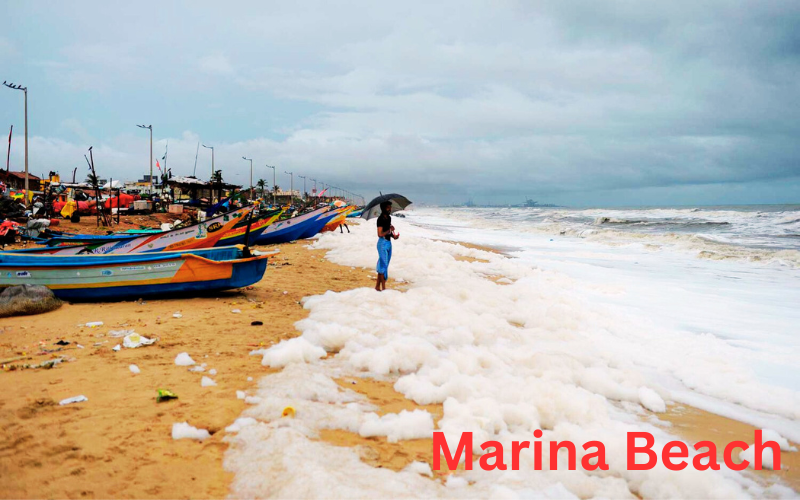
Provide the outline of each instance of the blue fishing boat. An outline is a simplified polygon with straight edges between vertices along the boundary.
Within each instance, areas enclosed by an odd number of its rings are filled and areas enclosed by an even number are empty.
[[[333,210],[320,216],[306,227],[305,230],[300,233],[296,239],[304,239],[312,237],[319,233],[329,222],[340,214],[340,210]]]
[[[97,254],[121,254],[177,251],[213,247],[232,231],[241,222],[245,220],[254,207],[246,207],[196,224],[150,235],[133,236],[117,235],[98,236],[94,235],[78,235],[78,237],[63,237],[50,240],[49,247],[23,250],[22,252],[67,255],[75,255],[88,253]]]
[[[232,246],[175,252],[93,255],[56,255],[4,252],[0,253],[0,288],[24,284],[45,286],[51,289],[58,298],[75,301],[102,301],[132,299],[157,296],[194,295],[249,286],[257,282],[262,278],[267,266],[267,255],[253,255],[245,246]]]
[[[329,208],[325,207],[306,214],[276,222],[267,228],[253,243],[259,245],[283,243],[296,240],[304,233],[314,226],[317,219],[327,212]]]

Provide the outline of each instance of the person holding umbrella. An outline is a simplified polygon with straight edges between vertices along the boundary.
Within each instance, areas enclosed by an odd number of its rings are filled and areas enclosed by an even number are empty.
[[[375,290],[380,291],[385,290],[386,282],[388,275],[388,267],[391,260],[392,252],[392,239],[398,240],[399,236],[391,222],[392,203],[388,200],[380,204],[381,214],[377,220],[377,227],[378,241],[377,248],[379,257],[376,269],[377,273],[377,280]]]
[[[404,196],[394,193],[380,196],[368,203],[362,212],[361,217],[367,220],[377,216],[378,254],[379,258],[376,269],[378,275],[375,290],[380,291],[385,290],[386,282],[388,275],[388,267],[391,260],[392,250],[392,239],[398,239],[400,233],[396,233],[391,221],[391,212],[401,210],[413,203]]]

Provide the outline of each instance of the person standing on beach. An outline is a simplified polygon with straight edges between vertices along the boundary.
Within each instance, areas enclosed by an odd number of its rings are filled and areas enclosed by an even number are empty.
[[[399,233],[395,233],[395,229],[391,222],[392,203],[388,201],[381,204],[381,214],[377,220],[377,230],[378,238],[377,248],[379,257],[376,270],[377,272],[377,281],[375,289],[379,291],[385,290],[386,281],[388,278],[388,267],[391,259],[392,251],[392,239],[399,239]]]

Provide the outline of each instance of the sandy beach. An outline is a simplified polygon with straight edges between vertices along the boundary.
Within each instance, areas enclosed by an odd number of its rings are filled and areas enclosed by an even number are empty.
[[[236,391],[253,391],[261,377],[280,370],[265,368],[250,351],[271,346],[298,335],[294,323],[309,315],[299,302],[303,297],[373,286],[373,270],[336,265],[325,259],[325,250],[310,250],[307,242],[279,245],[280,253],[272,259],[263,280],[253,287],[205,298],[90,304],[66,304],[60,309],[43,315],[0,319],[0,356],[9,369],[1,373],[3,390],[0,399],[0,490],[3,498],[217,498],[228,497],[233,474],[222,466],[228,444],[225,430],[248,407]],[[390,443],[386,437],[366,437],[341,429],[323,429],[317,438],[330,445],[354,448],[365,465],[399,471],[413,462],[432,462],[432,440],[414,439]],[[754,427],[682,405],[671,405],[666,413],[656,415],[668,431],[690,443],[706,439],[722,445],[736,438],[750,443]],[[393,389],[393,380],[342,376],[336,383],[365,397],[379,415],[417,409],[427,410],[437,423],[443,414],[442,404],[418,405]],[[778,480],[800,489],[800,464],[795,453],[782,453],[783,471],[746,472],[766,485]],[[116,352],[111,349],[122,341],[110,332],[128,329],[157,340],[153,345]],[[172,425],[180,421],[207,430],[213,435],[203,442],[171,439]],[[186,351],[206,371],[194,372],[174,363],[176,355]],[[22,363],[34,364],[61,356],[66,360],[51,369],[10,369]],[[156,389],[170,389],[179,399],[156,403]],[[89,401],[61,406],[60,400],[83,394]],[[216,386],[201,387],[201,379],[214,369]],[[465,263],[482,262],[479,256],[454,258]],[[403,291],[408,285],[389,281],[390,287]],[[435,473],[431,481],[443,481],[447,474]],[[80,325],[100,321],[104,325],[92,328]],[[142,373],[131,373],[130,364],[136,364]],[[493,249],[466,245],[481,252]],[[70,342],[66,346],[55,345],[60,340]]]

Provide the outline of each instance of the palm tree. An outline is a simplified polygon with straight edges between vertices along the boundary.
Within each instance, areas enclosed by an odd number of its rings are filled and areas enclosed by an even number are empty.
[[[256,184],[257,186],[260,190],[261,194],[261,198],[264,198],[264,193],[266,185],[266,181],[262,179],[259,179]]]
[[[98,179],[96,175],[90,172],[87,176],[85,182],[92,186],[93,187],[97,185],[98,183]]]

